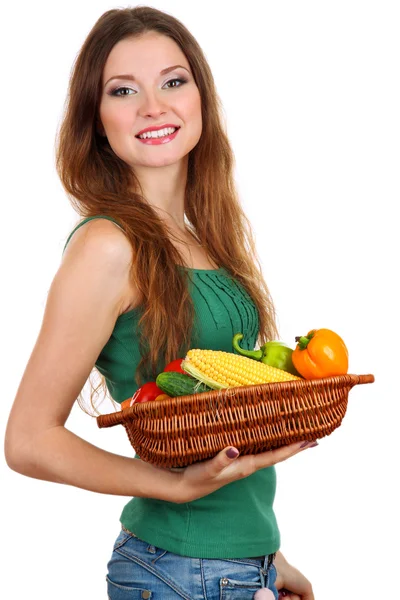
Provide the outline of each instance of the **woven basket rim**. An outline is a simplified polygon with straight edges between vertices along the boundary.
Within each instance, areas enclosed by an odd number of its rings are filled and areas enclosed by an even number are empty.
[[[114,424],[120,424],[129,423],[136,416],[141,416],[149,412],[153,412],[159,406],[173,403],[180,407],[187,405],[189,409],[191,405],[202,401],[207,402],[214,400],[223,400],[227,398],[236,398],[240,400],[244,398],[249,393],[257,393],[260,397],[260,401],[263,401],[262,394],[264,389],[268,389],[271,393],[284,391],[288,395],[292,394],[292,398],[296,399],[296,391],[300,391],[324,388],[328,390],[345,385],[351,388],[355,385],[360,384],[373,383],[375,379],[374,375],[370,374],[362,375],[347,374],[315,379],[301,379],[278,382],[231,387],[203,392],[182,396],[171,397],[170,399],[154,400],[150,402],[137,403],[130,407],[106,414],[100,415],[96,418],[99,427],[108,426],[103,423],[111,416]]]

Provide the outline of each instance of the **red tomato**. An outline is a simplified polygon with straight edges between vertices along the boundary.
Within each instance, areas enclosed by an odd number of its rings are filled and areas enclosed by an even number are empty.
[[[156,384],[155,382],[149,382],[142,385],[134,394],[132,398],[132,404],[154,400],[157,396],[164,393]]]
[[[181,364],[184,359],[179,358],[171,362],[164,368],[164,372],[170,371],[177,372],[185,374],[188,374],[181,368]]]
[[[164,393],[156,384],[155,382],[149,382],[144,384],[133,394],[132,398],[125,400],[121,403],[121,409],[123,410],[130,407],[135,403],[139,403],[148,401],[155,400],[157,396]]]

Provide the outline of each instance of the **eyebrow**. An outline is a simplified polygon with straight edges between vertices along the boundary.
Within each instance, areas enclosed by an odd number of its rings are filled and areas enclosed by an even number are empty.
[[[123,74],[121,75],[113,76],[105,83],[104,87],[111,81],[115,79],[125,79],[133,81],[136,81],[135,77],[131,74]],[[181,65],[175,65],[166,68],[161,71],[159,75],[164,75],[177,68],[182,68],[189,72],[189,70]]]

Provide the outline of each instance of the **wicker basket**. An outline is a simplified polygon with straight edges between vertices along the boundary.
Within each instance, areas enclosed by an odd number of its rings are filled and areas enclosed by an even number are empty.
[[[354,385],[374,382],[374,375],[347,375],[311,380],[296,380],[285,382],[235,387],[173,398],[136,404],[127,409],[97,417],[98,427],[103,428],[120,424],[124,425],[133,448],[142,459],[157,466],[169,468],[182,467],[214,456],[225,447],[232,445],[239,449],[242,454],[255,454],[299,441],[319,439],[332,433],[341,423],[346,412],[349,392]]]

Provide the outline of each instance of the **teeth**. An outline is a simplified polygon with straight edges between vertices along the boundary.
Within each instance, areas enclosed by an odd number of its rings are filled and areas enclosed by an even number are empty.
[[[178,128],[165,128],[160,130],[156,131],[147,132],[138,136],[141,139],[153,138],[157,138],[164,137],[164,136],[172,134]]]

